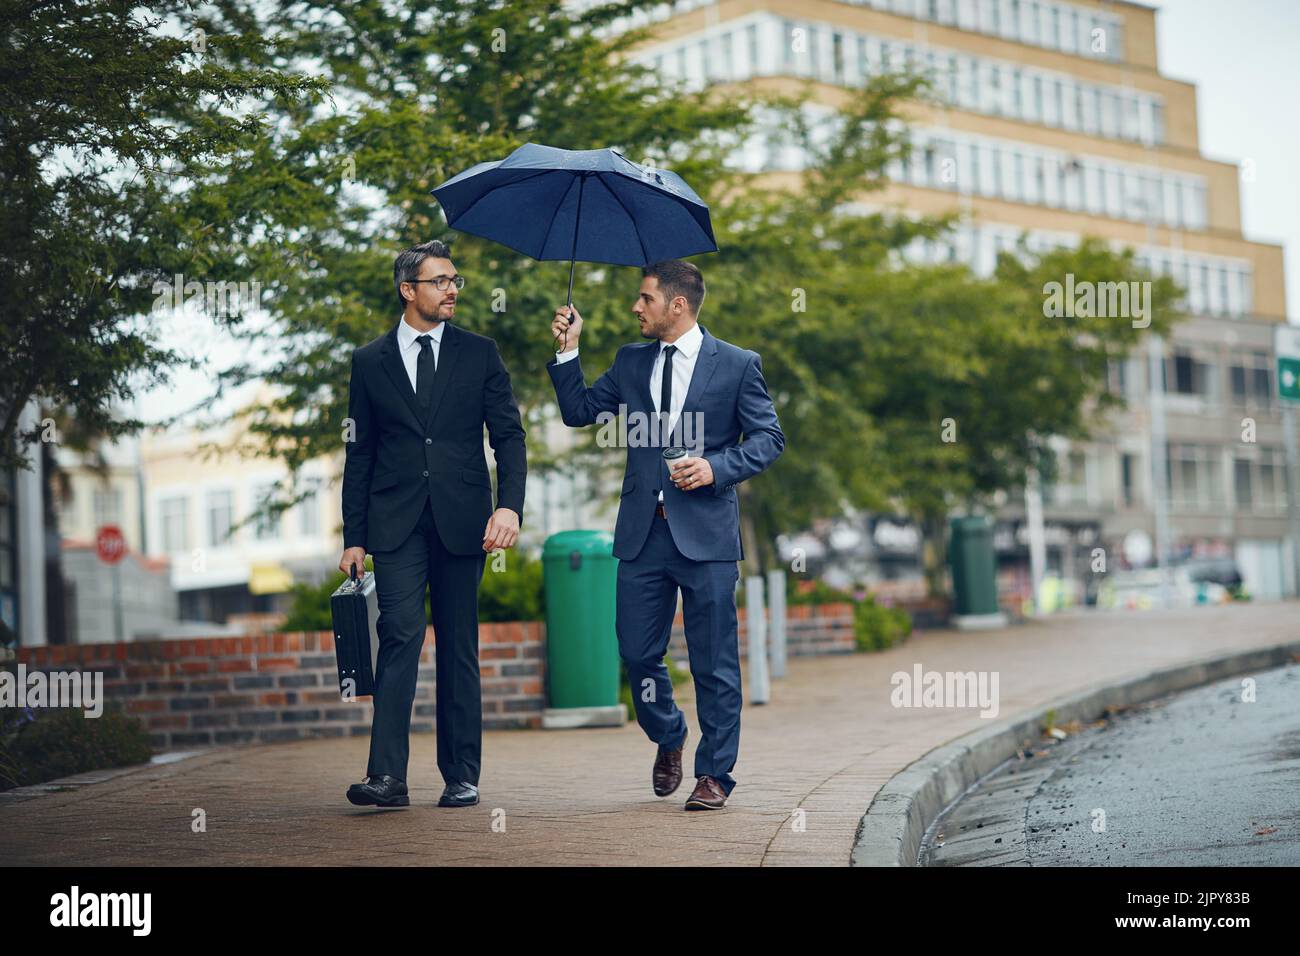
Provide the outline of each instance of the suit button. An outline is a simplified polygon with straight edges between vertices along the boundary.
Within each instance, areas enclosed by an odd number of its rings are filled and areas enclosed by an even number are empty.
[[[429,472],[426,470],[422,472],[422,477],[426,477],[425,478],[429,477]]]
[[[432,440],[430,438],[426,438],[425,442],[427,446],[432,444]]]

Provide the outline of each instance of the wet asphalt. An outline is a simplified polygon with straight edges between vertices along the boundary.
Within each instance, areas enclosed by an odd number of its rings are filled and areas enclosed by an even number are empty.
[[[1062,741],[1045,734],[1037,746],[997,768],[944,813],[924,837],[921,866],[1300,866],[1300,665],[1291,666],[1237,677],[1108,715],[1088,726],[1074,725]]]

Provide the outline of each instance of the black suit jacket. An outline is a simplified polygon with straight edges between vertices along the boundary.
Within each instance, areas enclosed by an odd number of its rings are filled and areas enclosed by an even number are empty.
[[[439,534],[451,553],[481,556],[484,531],[493,510],[491,480],[483,447],[484,424],[497,462],[498,506],[516,511],[522,525],[526,472],[525,432],[504,363],[494,340],[447,323],[443,334],[429,408],[421,409],[400,356],[396,324],[387,334],[353,351],[347,411],[355,430],[347,442],[342,488],[342,510],[345,548],[361,547],[372,553],[395,549],[411,534],[428,495]]]

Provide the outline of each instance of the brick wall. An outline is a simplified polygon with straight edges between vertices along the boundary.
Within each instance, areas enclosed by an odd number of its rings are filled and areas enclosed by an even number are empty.
[[[266,742],[369,734],[372,710],[369,697],[350,703],[339,698],[332,632],[321,632],[22,648],[17,658],[30,669],[103,671],[106,707],[118,707],[143,721],[157,750],[180,750],[195,746]],[[485,729],[537,728],[545,705],[545,625],[541,622],[482,623],[479,628],[484,722]],[[788,656],[853,652],[851,604],[788,607]],[[412,723],[413,732],[433,732],[435,721],[433,630],[429,627],[422,652]],[[679,663],[688,663],[681,620],[678,613],[669,652]],[[747,647],[744,610],[738,619],[742,660]]]
[[[119,707],[143,721],[157,750],[177,750],[198,745],[277,741],[369,734],[372,707],[368,696],[351,703],[340,700],[332,632],[323,632],[27,648],[18,650],[18,660],[31,669],[104,671],[105,707]],[[544,626],[541,622],[484,623],[479,627],[484,726],[491,729],[539,727],[544,706]],[[412,726],[415,732],[433,732],[435,722],[433,632],[429,627],[421,657]]]
[[[853,629],[853,605],[848,602],[818,605],[787,605],[787,657],[812,655],[853,653],[855,649]],[[675,660],[683,662],[688,658],[683,623],[683,615],[679,609],[674,621],[668,652]],[[748,650],[746,610],[738,607],[738,636],[741,659],[745,661]],[[771,641],[771,629],[769,620],[768,635],[769,648]]]

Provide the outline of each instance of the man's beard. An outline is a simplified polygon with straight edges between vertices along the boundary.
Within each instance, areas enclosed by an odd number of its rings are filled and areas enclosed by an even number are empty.
[[[424,322],[431,324],[435,324],[442,320],[441,313],[442,308],[447,303],[441,303],[428,312],[420,309],[417,304],[417,311]]]

